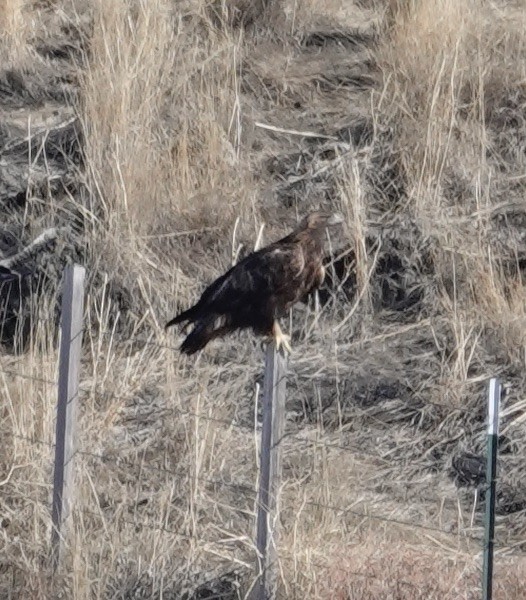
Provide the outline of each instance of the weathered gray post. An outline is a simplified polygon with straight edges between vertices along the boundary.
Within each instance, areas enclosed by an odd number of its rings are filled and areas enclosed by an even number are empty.
[[[263,417],[261,438],[260,469],[258,499],[256,548],[258,553],[257,564],[257,580],[251,596],[252,600],[270,600],[275,597],[277,588],[276,562],[277,558],[277,541],[279,522],[279,492],[281,480],[281,441],[284,431],[286,376],[286,359],[281,356],[273,341],[268,345],[266,353],[262,403]]]
[[[65,536],[65,522],[71,512],[72,500],[73,459],[75,452],[75,441],[74,436],[78,391],[83,319],[84,287],[85,269],[78,265],[70,265],[64,270],[63,283],[61,321],[61,334],[59,364],[58,399],[57,406],[54,475],[53,484],[51,553],[53,569],[56,570],[61,558]]]
[[[483,600],[492,600],[493,574],[494,533],[495,525],[496,480],[498,439],[501,386],[500,381],[496,378],[492,378],[489,385],[488,408],[487,454],[486,489],[486,506],[483,567]]]

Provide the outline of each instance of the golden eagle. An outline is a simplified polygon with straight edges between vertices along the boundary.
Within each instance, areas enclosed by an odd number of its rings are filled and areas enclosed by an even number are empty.
[[[278,349],[282,346],[290,352],[289,337],[282,332],[277,319],[285,315],[291,306],[321,285],[325,275],[323,260],[327,228],[343,223],[343,217],[338,213],[313,212],[305,217],[292,233],[272,244],[248,255],[205,289],[197,303],[168,322],[166,328],[178,324],[194,325],[192,330],[181,345],[181,352],[192,354],[204,348],[212,339],[240,329],[251,328],[256,334],[272,337]]]

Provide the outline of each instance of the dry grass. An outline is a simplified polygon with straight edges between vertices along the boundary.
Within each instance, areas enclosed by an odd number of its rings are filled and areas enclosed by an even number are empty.
[[[139,2],[132,6],[125,2],[94,3],[94,33],[91,60],[84,84],[86,91],[83,115],[88,133],[87,158],[92,178],[106,211],[106,221],[115,220],[124,229],[141,235],[162,218],[163,214],[174,212],[183,221],[178,226],[204,226],[232,221],[232,215],[237,213],[243,198],[237,198],[235,207],[223,204],[217,194],[233,194],[227,184],[240,188],[240,162],[234,146],[238,133],[236,74],[236,46],[233,39],[214,30],[196,5],[193,26],[185,27],[172,19],[170,2],[159,1],[154,3]]]
[[[0,596],[46,598],[62,593],[75,598],[204,598],[206,583],[217,576],[224,598],[243,598],[254,578],[254,526],[262,352],[248,334],[212,344],[198,359],[182,359],[161,326],[174,311],[194,300],[204,284],[253,247],[264,223],[263,242],[277,238],[313,206],[334,206],[349,216],[345,257],[331,268],[331,285],[315,304],[296,308],[290,320],[295,351],[290,362],[284,466],[280,593],[284,599],[479,598],[481,513],[472,514],[473,493],[458,491],[448,474],[451,457],[465,450],[484,451],[484,383],[496,373],[515,384],[505,404],[504,430],[516,450],[501,458],[503,501],[523,500],[524,392],[525,289],[522,281],[526,127],[525,17],[519,3],[445,0],[331,1],[295,0],[255,4],[249,14],[244,3],[158,0],[6,3],[2,15],[2,57],[17,69],[35,49],[29,30],[36,26],[41,43],[49,26],[55,41],[72,34],[81,50],[71,59],[40,57],[39,68],[67,73],[79,92],[71,100],[83,132],[83,160],[74,170],[75,186],[57,215],[81,215],[75,246],[89,273],[79,420],[76,499],[65,571],[52,580],[47,563],[55,390],[51,384],[1,373],[2,435],[13,435],[0,458]],[[524,550],[524,516],[503,511],[498,521],[496,595],[514,600],[524,596],[524,559],[507,556]],[[25,355],[0,357],[0,369],[50,381],[57,378],[53,323],[40,321]],[[31,220],[43,204],[33,193],[23,218]],[[58,103],[47,98],[27,109],[32,116]],[[44,316],[53,314],[53,300],[38,310]]]
[[[378,598],[406,599],[410,600],[424,598],[435,599],[447,597],[470,600],[480,596],[480,575],[477,563],[460,555],[452,557],[439,557],[436,552],[416,547],[402,542],[396,552],[393,547],[381,542],[376,546],[366,542],[362,546],[358,555],[351,558],[337,556],[341,568],[330,571],[327,581],[327,597],[348,600],[355,598],[366,600]],[[519,598],[523,590],[524,564],[513,563],[509,565],[502,564],[497,570],[499,574],[495,576],[494,594],[504,598]],[[359,566],[358,574],[354,571]]]
[[[14,63],[24,60],[27,56],[27,52],[28,48],[27,44],[31,21],[25,13],[25,9],[27,4],[26,0],[2,0],[0,3],[0,57],[4,64],[11,66]]]
[[[499,223],[514,204],[518,190],[514,184],[524,171],[524,156],[516,153],[514,135],[524,134],[524,123],[507,121],[508,136],[504,139],[502,127],[514,98],[523,106],[526,76],[524,65],[524,14],[519,6],[501,5],[484,6],[479,2],[413,2],[409,1],[391,2],[391,27],[388,41],[380,52],[380,63],[389,76],[379,102],[380,119],[387,118],[396,130],[399,167],[405,179],[409,212],[426,240],[432,246],[436,280],[442,290],[445,314],[449,315],[455,329],[481,333],[489,326],[509,358],[522,346],[524,329],[520,323],[524,293],[518,261],[522,253],[522,240],[513,226],[504,237]],[[466,374],[461,371],[458,378],[465,382]]]

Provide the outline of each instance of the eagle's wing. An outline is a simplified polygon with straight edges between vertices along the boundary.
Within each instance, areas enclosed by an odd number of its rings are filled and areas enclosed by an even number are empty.
[[[260,332],[270,332],[275,316],[301,297],[305,290],[303,279],[306,271],[305,259],[301,245],[294,243],[284,244],[278,242],[246,257],[206,288],[196,305],[171,320],[166,327],[179,323],[189,322],[195,324],[194,330],[188,336],[182,346],[183,352],[192,353],[201,349],[212,339],[239,328],[251,327]]]
[[[179,314],[166,324],[165,328],[181,323],[188,322],[192,322],[204,316],[208,313],[222,314],[228,306],[235,310],[236,305],[240,303],[242,296],[250,291],[250,279],[247,275],[245,269],[239,269],[239,263],[217,279],[204,290],[199,300],[195,305]]]
[[[245,310],[250,306],[255,304],[262,305],[270,296],[282,294],[290,287],[300,267],[297,249],[293,247],[268,247],[247,256],[206,288],[196,306],[200,311],[209,310],[218,314],[232,313],[238,310]]]
[[[207,308],[219,314],[242,309],[248,305],[263,305],[272,298],[279,297],[285,302],[293,301],[298,292],[298,282],[302,277],[305,271],[305,261],[301,246],[297,244],[275,244],[251,254],[239,262],[226,273],[209,286],[203,293],[198,305],[202,309]]]

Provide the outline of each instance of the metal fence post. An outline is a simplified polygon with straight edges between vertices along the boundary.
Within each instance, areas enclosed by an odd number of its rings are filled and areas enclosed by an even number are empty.
[[[258,577],[250,598],[256,600],[270,600],[275,597],[277,588],[276,562],[277,558],[277,540],[279,524],[279,490],[281,481],[281,441],[284,429],[286,378],[286,361],[276,349],[274,342],[267,345],[263,391],[263,417],[261,438],[260,471],[258,497],[256,549],[258,553],[257,564]]]
[[[78,265],[70,265],[64,270],[61,318],[61,334],[59,364],[58,398],[57,405],[52,511],[51,558],[54,571],[58,567],[62,554],[65,536],[64,526],[71,510],[72,498],[73,459],[75,451],[74,435],[76,414],[82,337],[85,269]]]
[[[496,494],[496,481],[498,438],[501,386],[500,381],[496,378],[492,378],[489,385],[488,408],[487,454],[486,489],[486,505],[483,566],[483,600],[491,600],[493,584],[493,562]]]

